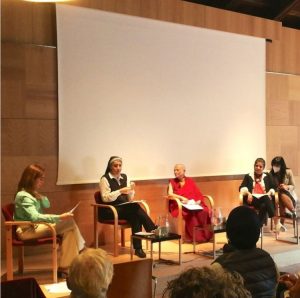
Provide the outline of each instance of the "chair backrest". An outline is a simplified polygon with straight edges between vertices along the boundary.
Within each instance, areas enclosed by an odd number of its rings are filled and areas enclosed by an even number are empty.
[[[5,221],[14,221],[13,215],[14,215],[15,208],[15,204],[13,203],[8,203],[10,204],[3,205],[1,209],[2,209],[2,213],[5,219]],[[12,231],[13,245],[22,245],[23,243],[23,241],[19,240],[16,233],[17,226],[15,224],[12,228]]]
[[[129,262],[114,264],[114,271],[113,278],[108,290],[107,295],[108,298],[118,298],[120,297],[125,298],[140,297],[147,298],[151,298],[152,294],[152,259],[143,259]]]
[[[2,208],[2,213],[6,221],[12,221],[14,220],[13,217],[15,206],[13,203],[8,203],[10,204],[3,205]]]
[[[101,197],[101,192],[100,191],[96,191],[94,194],[95,202],[98,204],[103,204],[102,195]]]
[[[4,298],[18,298],[22,297],[33,298],[46,298],[46,297],[43,292],[34,278],[23,278],[25,279],[21,279],[6,281],[2,281],[1,284],[1,297]]]

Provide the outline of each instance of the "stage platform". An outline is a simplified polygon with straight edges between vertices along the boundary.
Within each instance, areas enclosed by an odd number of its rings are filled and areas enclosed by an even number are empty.
[[[193,253],[193,245],[189,243],[182,244],[182,264],[178,266],[178,241],[165,241],[161,245],[162,258],[169,261],[156,264],[155,260],[158,258],[158,244],[154,244],[153,248],[154,252],[153,256],[154,260],[153,275],[155,277],[153,281],[153,292],[155,289],[156,298],[161,297],[163,291],[168,281],[174,278],[182,271],[190,267],[210,265],[213,261],[212,257],[208,256],[208,252],[212,251],[212,243],[208,243],[198,244],[196,248],[196,254]],[[296,272],[300,272],[300,245],[275,240],[274,232],[265,232],[263,239],[263,248],[271,254],[280,271]],[[25,256],[25,274],[21,276],[15,273],[14,278],[33,277],[41,284],[47,284],[52,282],[51,277],[51,255],[50,254],[44,254],[32,256]],[[113,263],[130,262],[130,243],[126,242],[126,247],[120,249],[120,254],[117,258],[112,256],[112,246],[100,246],[108,252],[109,256]],[[226,237],[225,233],[217,234],[217,248],[221,248],[226,241]],[[290,230],[280,235],[282,239],[294,241],[291,228]],[[1,262],[1,272],[2,280],[5,280],[5,261]],[[151,256],[147,251],[147,257]],[[15,271],[17,264],[15,260]],[[138,259],[135,255],[133,259]]]

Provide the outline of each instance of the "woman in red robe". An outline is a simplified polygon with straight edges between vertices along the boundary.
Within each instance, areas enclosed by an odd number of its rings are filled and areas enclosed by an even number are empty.
[[[193,226],[202,226],[207,224],[211,224],[211,220],[210,213],[208,208],[205,204],[203,200],[203,195],[197,187],[195,183],[192,179],[185,176],[185,166],[182,164],[177,164],[174,168],[174,172],[175,178],[169,181],[168,191],[168,195],[178,199],[184,204],[196,204],[200,205],[204,209],[198,210],[190,210],[184,207],[182,209],[182,214],[185,221],[185,241],[187,242],[192,241],[193,237]],[[212,237],[212,233],[207,230],[196,230],[196,242],[203,242],[208,241]],[[169,211],[173,217],[178,217],[178,207],[176,201],[170,201],[169,206]]]

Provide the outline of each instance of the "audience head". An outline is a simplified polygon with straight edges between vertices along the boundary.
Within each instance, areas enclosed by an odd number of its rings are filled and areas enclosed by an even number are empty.
[[[254,170],[255,174],[261,175],[262,174],[266,164],[265,160],[262,158],[257,158],[255,161],[254,166]]]
[[[175,279],[169,282],[166,289],[164,290],[163,297],[176,298],[244,298],[251,297],[251,294],[244,288],[243,279],[237,272],[229,273],[231,272],[226,271],[221,267],[207,267],[190,268],[182,273]]]
[[[67,281],[68,288],[71,290],[71,298],[102,298],[106,297],[106,293],[113,276],[113,266],[111,262],[107,257],[107,255],[105,251],[101,249],[93,249],[89,248],[84,251],[76,257],[74,259],[71,264],[69,271],[69,275]]]
[[[230,213],[227,220],[226,225],[226,233],[231,245],[237,249],[251,249],[255,247],[260,235],[260,230],[261,224],[258,216],[254,210],[246,206],[240,206],[233,209]]]
[[[181,179],[185,177],[185,172],[186,170],[185,165],[181,164],[176,164],[174,167],[174,174],[176,178],[180,180]]]
[[[32,194],[43,185],[44,180],[45,176],[45,169],[41,166],[37,164],[31,164],[25,168],[18,184],[18,191],[24,190]]]
[[[116,176],[120,175],[122,167],[122,158],[118,156],[111,156],[108,162],[105,172],[105,174],[111,173],[112,175]]]

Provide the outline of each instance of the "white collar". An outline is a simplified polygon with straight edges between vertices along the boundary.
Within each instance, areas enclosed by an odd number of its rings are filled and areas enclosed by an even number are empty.
[[[123,178],[120,173],[120,176],[113,176],[110,172],[108,173],[110,178],[113,179],[113,178],[117,180],[123,179]]]
[[[268,175],[264,172],[263,171],[261,178],[261,180],[265,180],[263,179]],[[255,177],[254,174],[255,176],[254,172],[249,174],[250,176],[253,180],[254,181],[255,181]]]

